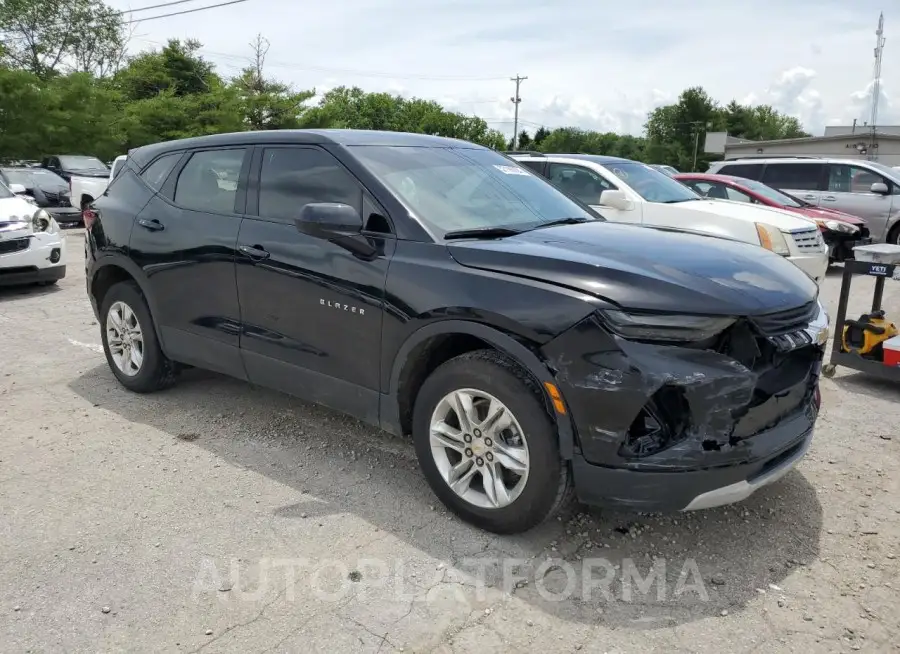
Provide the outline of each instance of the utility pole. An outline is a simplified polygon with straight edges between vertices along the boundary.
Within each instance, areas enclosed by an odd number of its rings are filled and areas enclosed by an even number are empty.
[[[883,30],[884,22],[883,13],[880,13],[876,34],[877,40],[874,52],[875,58],[873,80],[871,119],[871,144],[868,159],[873,160],[877,159],[877,130],[878,108],[880,97],[882,61],[883,51],[886,40],[883,36]]]
[[[514,105],[515,110],[514,117],[514,130],[512,144],[512,149],[513,151],[517,150],[518,142],[518,110],[521,100],[519,92],[521,82],[529,79],[518,75],[514,78],[509,78],[516,83],[515,95],[511,99]]]

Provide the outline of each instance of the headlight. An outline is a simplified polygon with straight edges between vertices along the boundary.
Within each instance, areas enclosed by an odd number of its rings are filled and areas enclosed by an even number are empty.
[[[775,226],[764,223],[755,223],[757,232],[761,246],[779,255],[786,256],[790,253],[787,243],[782,232]]]
[[[42,232],[51,232],[55,231],[54,226],[54,222],[51,216],[44,209],[40,209],[33,214],[32,221],[33,230],[35,233]]]
[[[719,334],[734,323],[736,319],[732,317],[667,314],[628,313],[614,310],[601,311],[601,316],[612,331],[627,339],[678,342],[691,342],[707,340]]]
[[[819,225],[823,226],[832,231],[850,234],[855,234],[860,230],[857,226],[844,222],[833,220],[826,220],[824,221],[817,221]]]

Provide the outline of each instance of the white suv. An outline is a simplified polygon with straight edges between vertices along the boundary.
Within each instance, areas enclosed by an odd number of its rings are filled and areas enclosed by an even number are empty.
[[[66,243],[57,223],[47,212],[34,204],[19,197],[0,182],[0,286],[35,283],[54,284],[66,275]]]
[[[795,214],[778,209],[738,202],[705,199],[686,186],[645,164],[625,159],[595,155],[512,153],[511,157],[527,168],[547,178],[563,191],[597,210],[610,221],[640,224],[645,226],[681,229],[734,239],[762,246],[791,260],[818,283],[823,280],[828,264],[828,251],[816,224]]]
[[[809,157],[773,157],[769,158],[748,158],[714,162],[707,171],[712,174],[722,174],[752,179],[791,194],[810,204],[844,212],[864,219],[874,240],[900,244],[900,170],[868,160]]]

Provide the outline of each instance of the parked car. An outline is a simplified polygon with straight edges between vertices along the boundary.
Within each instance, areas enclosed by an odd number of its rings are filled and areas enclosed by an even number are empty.
[[[654,168],[667,175],[673,177],[680,173],[677,169],[673,167],[668,165],[656,164],[649,164]]]
[[[858,217],[838,211],[822,207],[818,207],[756,181],[733,176],[696,173],[680,173],[673,178],[687,185],[703,197],[770,206],[793,212],[815,221],[819,227],[828,248],[829,262],[840,262],[853,257],[853,247],[873,242],[865,221]]]
[[[697,509],[737,501],[786,473],[808,451],[820,403],[818,381],[828,326],[815,283],[786,259],[753,245],[717,238],[610,223],[500,153],[464,141],[416,134],[346,130],[272,131],[208,136],[141,147],[130,152],[122,172],[86,213],[86,286],[110,369],[123,386],[140,394],[170,386],[184,364],[213,370],[317,402],[397,434],[411,434],[423,473],[438,497],[456,514],[486,529],[503,533],[523,531],[555,514],[574,489],[583,502],[642,510]],[[218,185],[222,172],[238,181],[235,189]]]
[[[117,175],[123,169],[126,158],[127,160],[127,155],[121,155],[117,157],[111,162],[110,167],[108,181],[110,184]]]
[[[607,219],[652,227],[689,230],[727,237],[761,246],[785,257],[803,270],[818,283],[822,281],[828,266],[828,250],[816,225],[811,221],[781,209],[730,202],[713,202],[705,199],[686,186],[643,163],[618,158],[592,155],[558,154],[537,155],[511,155],[511,157],[531,170],[548,178],[563,191],[600,211]]]
[[[43,209],[13,193],[4,183],[0,181],[0,286],[31,283],[54,284],[66,275],[66,243],[55,220]]]
[[[63,155],[45,157],[41,167],[50,170],[64,179],[68,182],[72,201],[79,209],[86,209],[92,201],[102,195],[108,185],[110,170],[99,158],[88,156]]]
[[[36,205],[46,210],[60,224],[81,222],[81,210],[72,206],[69,195],[69,187],[66,181],[54,173],[46,169],[26,167],[16,168],[5,167],[0,169],[0,179],[11,189],[15,191],[21,190],[20,194],[32,199]]]
[[[900,244],[900,171],[876,162],[858,159],[781,157],[782,158],[737,159],[714,163],[707,172],[735,176],[760,181],[767,185],[787,192],[810,204],[844,212],[864,219],[874,241]]]

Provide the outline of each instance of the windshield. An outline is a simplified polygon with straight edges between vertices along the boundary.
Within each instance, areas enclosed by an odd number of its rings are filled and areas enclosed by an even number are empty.
[[[21,184],[27,188],[33,188],[36,184],[39,186],[48,186],[50,185],[67,186],[66,182],[60,177],[51,171],[40,169],[3,169],[3,173],[11,184]]]
[[[108,168],[102,161],[95,157],[83,156],[61,156],[59,158],[62,167],[67,170],[104,170]]]
[[[352,146],[354,155],[400,198],[411,212],[441,236],[452,231],[498,227],[529,229],[544,223],[569,218],[601,220],[598,216],[561,193],[548,182],[496,152],[483,149],[394,146]]]
[[[649,202],[666,203],[674,203],[703,199],[699,195],[682,183],[647,165],[637,162],[618,162],[603,164],[605,168],[611,172],[644,199]]]
[[[771,187],[756,181],[743,178],[733,178],[741,185],[768,199],[781,205],[796,208],[804,206],[794,198]]]
[[[15,196],[5,184],[0,180],[0,199],[5,199],[15,197]]]

